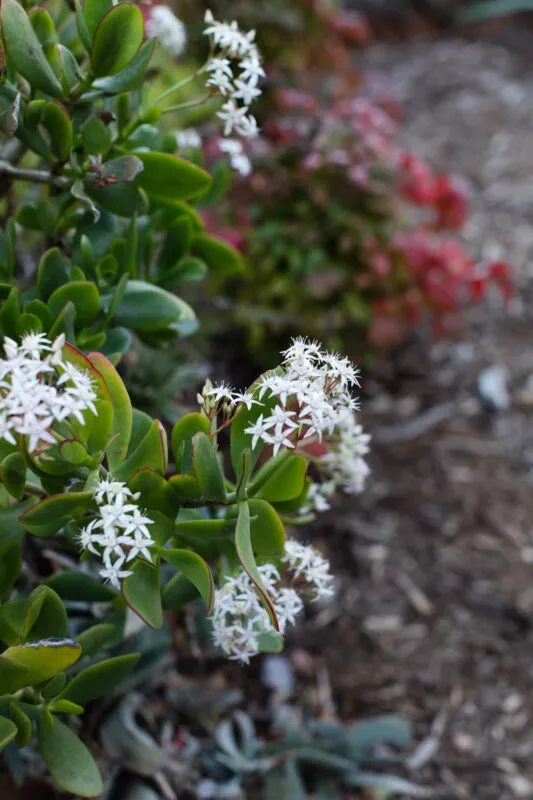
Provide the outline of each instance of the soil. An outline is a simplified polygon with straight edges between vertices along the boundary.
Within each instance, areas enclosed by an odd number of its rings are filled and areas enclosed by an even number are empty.
[[[527,50],[531,35],[519,30],[498,30],[499,41],[429,40],[378,45],[370,52],[370,62],[388,81],[405,110],[404,142],[438,169],[466,174],[471,185],[473,213],[465,238],[479,257],[504,256],[516,269],[518,298],[505,310],[496,302],[469,314],[462,343],[413,343],[393,364],[384,360],[366,382],[363,422],[374,437],[371,479],[363,496],[349,499],[315,523],[311,536],[329,555],[340,582],[337,601],[298,628],[289,651],[303,682],[306,671],[322,675],[318,700],[347,720],[385,711],[403,712],[414,720],[420,745],[411,777],[434,790],[437,797],[494,800],[533,797],[533,427],[533,351],[530,346],[533,185],[533,86]],[[478,377],[486,367],[505,369],[510,407],[497,411],[478,395]]]

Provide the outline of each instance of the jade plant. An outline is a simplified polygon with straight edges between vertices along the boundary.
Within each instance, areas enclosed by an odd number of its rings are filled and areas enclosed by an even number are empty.
[[[106,0],[88,0],[83,7],[77,2],[73,13],[66,3],[50,10],[37,7],[28,12],[15,0],[2,3],[0,57],[3,70],[0,88],[0,193],[5,222],[0,233],[0,312],[2,331],[11,337],[41,331],[53,337],[63,334],[82,349],[104,351],[114,363],[130,347],[132,331],[145,341],[157,345],[192,332],[197,325],[193,309],[173,293],[188,282],[202,280],[210,269],[227,274],[243,270],[239,254],[221,240],[207,234],[198,209],[215,201],[220,188],[200,165],[178,155],[189,151],[171,125],[179,126],[184,109],[205,103],[205,95],[169,107],[168,96],[193,80],[195,73],[155,98],[149,78],[158,74],[149,68],[157,39],[145,34],[159,32],[157,15],[152,20],[143,6]],[[230,43],[216,41],[215,30],[209,67],[223,60]],[[207,86],[208,99],[223,108],[225,87]],[[241,128],[246,122],[248,137],[257,132],[246,107],[239,108]]]
[[[97,350],[86,355],[60,335],[53,341],[41,333],[30,333],[18,343],[6,335],[0,369],[1,424],[0,593],[5,601],[0,608],[0,638],[7,647],[0,655],[0,698],[2,743],[25,747],[36,731],[38,747],[53,777],[64,789],[81,796],[98,796],[103,788],[98,769],[88,749],[63,720],[64,715],[81,714],[86,703],[114,687],[135,664],[136,654],[120,655],[76,670],[76,661],[122,639],[129,612],[153,629],[161,628],[165,609],[177,609],[200,598],[210,619],[213,643],[224,654],[245,663],[258,652],[277,652],[282,648],[284,631],[302,609],[303,598],[322,599],[334,593],[328,562],[312,547],[286,538],[285,523],[301,523],[328,504],[326,499],[336,486],[360,492],[368,470],[364,458],[369,442],[356,420],[353,390],[359,379],[349,360],[324,351],[315,343],[297,339],[283,355],[282,363],[243,392],[207,382],[198,397],[199,409],[184,416],[172,428],[169,445],[163,424],[132,408],[126,387],[109,359]],[[96,604],[98,615],[73,634],[66,606],[74,600]],[[26,548],[54,565],[42,579],[22,565]],[[223,455],[229,431],[229,460]],[[314,480],[307,476],[311,464]]]
[[[104,789],[100,769],[73,722],[91,701],[114,690],[134,667],[138,656],[127,649],[127,632],[133,621],[158,631],[163,625],[165,611],[203,603],[215,653],[246,663],[256,653],[280,651],[286,626],[294,623],[306,597],[317,601],[332,596],[334,581],[325,558],[312,547],[286,538],[285,524],[303,524],[324,508],[335,489],[360,492],[367,475],[368,438],[356,421],[358,372],[345,357],[324,351],[318,343],[297,338],[283,354],[280,365],[242,392],[206,381],[194,409],[167,431],[161,421],[133,407],[128,389],[116,368],[134,336],[156,350],[196,327],[194,310],[172,292],[188,280],[200,280],[211,270],[228,275],[243,268],[234,249],[204,231],[200,210],[219,198],[220,187],[200,165],[175,154],[191,145],[162,122],[186,109],[215,104],[213,116],[235,155],[237,137],[254,138],[258,129],[249,109],[263,72],[253,33],[206,15],[205,33],[211,47],[205,64],[154,98],[149,84],[155,40],[145,38],[169,17],[129,3],[95,0],[28,10],[16,0],[2,0],[0,11],[3,73],[0,88],[0,127],[4,136],[0,165],[3,226],[0,238],[0,583],[0,745],[11,765],[18,749],[37,748],[58,786],[79,797],[98,797]],[[193,89],[197,79],[205,84],[199,96],[166,106],[169,95]],[[165,43],[184,44],[180,26]]]

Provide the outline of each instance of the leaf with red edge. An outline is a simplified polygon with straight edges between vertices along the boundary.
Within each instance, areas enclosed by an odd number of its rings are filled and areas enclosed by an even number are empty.
[[[272,622],[276,630],[280,630],[276,615],[275,609],[263,583],[261,576],[256,563],[251,541],[250,510],[247,502],[240,502],[235,535],[235,545],[238,557],[246,573],[255,586],[262,603],[267,611]]]
[[[89,374],[92,380],[97,396],[95,403],[97,412],[96,416],[90,409],[83,412],[85,423],[81,424],[76,420],[70,420],[71,425],[78,439],[84,443],[91,454],[104,451],[109,441],[113,425],[113,407],[110,392],[106,382],[102,374],[86,355],[70,344],[66,343],[63,348],[63,360],[72,364],[80,370]]]
[[[131,436],[133,415],[131,401],[125,386],[117,371],[108,359],[102,353],[94,352],[88,356],[91,363],[95,366],[106,382],[113,408],[113,421],[111,431],[111,440],[106,451],[109,466],[112,470],[123,462],[126,456]]]
[[[122,590],[124,599],[128,606],[152,629],[159,629],[162,625],[163,621],[159,572],[159,567],[139,559],[132,567],[133,574],[123,581]]]
[[[194,552],[183,549],[162,550],[161,556],[169,563],[181,572],[198,590],[207,606],[207,615],[211,612],[214,599],[214,583],[210,568],[204,559]]]
[[[117,469],[113,470],[113,476],[118,480],[127,480],[137,471],[145,468],[149,468],[162,476],[165,474],[167,466],[167,456],[168,450],[167,445],[166,434],[162,425],[158,420],[154,420],[150,426],[146,434],[139,444],[123,464]]]
[[[32,506],[19,517],[20,522],[29,532],[39,536],[48,536],[58,531],[72,519],[82,517],[92,501],[92,492],[71,492],[48,497]]]

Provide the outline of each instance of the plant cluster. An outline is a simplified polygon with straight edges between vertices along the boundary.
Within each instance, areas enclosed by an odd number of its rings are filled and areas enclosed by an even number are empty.
[[[428,322],[437,335],[456,325],[466,305],[485,298],[490,286],[496,286],[507,299],[513,294],[509,268],[504,262],[477,264],[456,237],[449,234],[460,232],[467,219],[467,197],[460,182],[448,175],[434,175],[426,164],[397,145],[397,125],[389,108],[361,94],[321,105],[309,92],[279,88],[273,96],[277,109],[265,122],[260,145],[251,154],[253,177],[235,185],[227,209],[240,236],[240,247],[254,267],[247,280],[238,284],[233,296],[240,299],[235,316],[249,328],[252,342],[258,347],[273,333],[280,335],[294,327],[348,348],[355,331],[373,347],[396,342],[412,327]]]

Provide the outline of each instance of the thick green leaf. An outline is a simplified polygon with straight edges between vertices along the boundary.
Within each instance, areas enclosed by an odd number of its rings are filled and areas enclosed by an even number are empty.
[[[18,500],[22,500],[25,492],[26,474],[26,466],[20,453],[12,453],[3,460],[1,466],[1,473],[2,481],[10,495]]]
[[[206,500],[210,500],[220,502],[225,502],[227,497],[224,474],[219,459],[217,452],[207,434],[200,432],[195,435],[192,442],[194,471],[203,496]]]
[[[96,204],[118,216],[129,219],[135,215],[142,215],[147,212],[148,206],[146,195],[132,181],[108,185],[99,185],[94,176],[86,178],[81,187],[83,194]],[[76,196],[83,200],[82,194],[78,192]]]
[[[4,546],[13,542],[20,543],[24,537],[26,532],[24,527],[19,523],[19,515],[23,513],[34,505],[36,499],[30,498],[20,503],[14,504],[0,509],[0,546]]]
[[[166,470],[167,464],[167,443],[165,430],[159,421],[155,419],[152,423],[146,434],[135,450],[119,468],[114,470],[113,474],[116,479],[121,480],[127,480],[136,472],[141,469],[148,467],[163,476]]]
[[[100,182],[121,183],[133,181],[142,171],[144,167],[142,161],[134,155],[126,155],[111,159],[105,162],[98,174]]]
[[[84,713],[84,707],[67,700],[59,699],[54,701],[49,705],[49,710],[54,713],[76,714],[79,715]]]
[[[119,94],[125,92],[129,92],[137,88],[142,80],[146,69],[151,59],[156,41],[152,39],[145,42],[131,62],[121,71],[115,75],[96,79],[93,83],[93,87],[108,94]]]
[[[152,284],[136,280],[129,280],[123,297],[115,313],[115,318],[119,324],[139,332],[153,332],[169,330],[179,333],[182,326],[196,319],[194,312],[189,305],[179,298]]]
[[[250,510],[247,502],[240,502],[235,535],[235,544],[238,557],[245,571],[257,590],[262,602],[265,607],[276,630],[279,630],[279,627],[274,607],[264,585],[256,563],[251,541]]]
[[[184,416],[179,420],[175,424],[172,431],[171,440],[172,449],[176,465],[177,472],[182,473],[187,473],[192,467],[193,462],[192,455],[192,440],[194,435],[200,432],[207,434],[209,433],[209,420],[203,414],[197,413],[192,413]]]
[[[52,776],[63,790],[82,797],[97,797],[103,792],[103,785],[99,770],[90,752],[69,727],[55,718],[50,730],[41,722],[38,727],[38,747]]]
[[[21,748],[27,745],[31,737],[32,729],[31,721],[17,703],[13,702],[9,704],[9,712],[12,720],[15,724],[17,728],[17,735],[15,741],[16,747]],[[2,748],[2,746],[0,742],[0,752]]]
[[[86,155],[96,155],[105,153],[110,146],[111,140],[109,129],[100,118],[92,117],[87,122],[82,129],[81,138],[84,151]]]
[[[57,46],[58,50],[59,60],[62,71],[62,76],[61,80],[63,88],[66,94],[69,94],[81,76],[81,72],[76,59],[72,52],[66,47],[60,43]]]
[[[65,699],[82,706],[93,700],[106,694],[111,694],[131,671],[139,660],[139,654],[129,654],[109,659],[90,666],[75,676],[67,685],[59,695],[57,699]]]
[[[162,593],[162,597],[163,609],[168,610],[181,608],[195,600],[199,595],[198,589],[188,579],[183,573],[179,573],[172,578],[165,586]]]
[[[163,478],[160,474],[149,468],[143,468],[134,473],[129,482],[130,489],[135,493],[140,492],[141,496],[140,505],[147,510],[158,509],[165,515],[174,521],[179,509],[179,498],[170,483]]]
[[[283,553],[285,542],[285,532],[284,527],[275,509],[267,501],[260,499],[249,499],[248,504],[251,516],[251,529],[252,545],[255,552],[264,555],[279,555]]]
[[[129,3],[120,3],[112,8],[103,18],[97,28],[93,38],[91,54],[91,65],[93,73],[97,78],[105,76],[115,75],[125,68],[133,59],[142,45],[144,36],[144,25],[142,13],[139,7]]]
[[[279,401],[274,397],[263,397],[261,401],[262,405],[254,404],[248,409],[244,404],[234,417],[230,431],[230,448],[231,460],[237,481],[239,481],[242,473],[244,463],[243,458],[243,453],[247,448],[250,452],[248,465],[252,472],[264,447],[264,443],[259,439],[253,449],[252,446],[253,437],[244,431],[254,424],[260,415],[267,417],[271,412],[273,408]],[[259,388],[256,382],[250,389],[253,395],[257,398]]]
[[[206,562],[196,553],[183,549],[173,549],[169,550],[163,550],[161,554],[164,559],[186,576],[187,579],[197,588],[207,607],[207,614],[211,613],[214,597],[214,586],[212,574]]]
[[[162,274],[158,272],[157,283],[164,288],[170,290],[176,289],[185,283],[202,280],[207,276],[208,269],[205,263],[199,259],[195,258],[185,258],[167,270]]]
[[[182,503],[188,500],[197,499],[201,497],[201,490],[195,478],[191,475],[177,474],[179,475],[174,475],[169,478],[169,483],[177,496],[178,502]]]
[[[0,547],[0,600],[4,597],[9,590],[14,584],[18,578],[22,568],[21,549],[21,544],[15,541]]]
[[[208,539],[221,539],[233,535],[235,528],[235,523],[234,519],[194,519],[176,522],[174,534],[193,543]]]
[[[137,156],[141,159],[144,165],[144,170],[137,178],[136,183],[147,192],[149,196],[157,199],[184,200],[194,197],[204,192],[209,186],[212,178],[203,170],[187,161],[166,153],[149,152],[143,153],[138,152]]]
[[[0,10],[3,40],[9,59],[17,71],[29,82],[33,89],[37,89],[53,97],[61,99],[63,95],[62,87],[46,58],[38,38],[24,10],[16,0],[3,0]]]
[[[48,680],[57,674],[64,671],[79,659],[81,652],[81,647],[71,639],[47,639],[43,641],[10,647],[0,655],[0,684],[3,693],[10,693],[26,686],[31,686]]]
[[[96,603],[111,602],[116,596],[116,592],[112,589],[104,584],[97,578],[85,572],[81,572],[76,570],[63,570],[45,579],[45,583],[53,589],[59,596],[68,601]]]
[[[152,629],[159,629],[163,623],[159,574],[159,567],[139,560],[133,566],[133,574],[125,579],[122,587],[124,599],[130,608]]]
[[[41,585],[32,592],[29,597],[42,598],[37,616],[30,629],[25,635],[25,642],[33,642],[53,638],[57,639],[65,636],[67,632],[67,615],[66,610],[59,596],[48,586]]]
[[[302,456],[290,455],[266,481],[259,491],[257,496],[265,499],[271,502],[280,502],[290,500],[300,496],[304,489],[308,465],[307,459]]]
[[[20,522],[29,532],[39,536],[48,536],[58,531],[73,517],[79,517],[85,512],[92,501],[92,492],[72,492],[48,497],[34,505],[20,516]]]
[[[62,104],[57,101],[52,101],[43,106],[42,117],[42,123],[48,132],[49,136],[51,149],[53,154],[59,161],[64,162],[68,160],[71,151],[73,140],[73,129],[71,120],[69,114]]]
[[[106,451],[109,466],[112,471],[123,462],[127,453],[132,430],[132,407],[129,395],[120,376],[111,363],[102,353],[89,353],[89,358],[104,378],[108,387],[113,408],[113,423],[111,431],[111,440]]]
[[[192,224],[186,216],[177,219],[168,231],[158,261],[158,270],[162,273],[175,265],[189,250],[193,235],[193,231]]]
[[[83,656],[92,656],[99,652],[105,645],[115,630],[114,624],[106,623],[101,623],[86,629],[77,636],[77,641],[82,648]]]
[[[242,273],[245,269],[244,263],[240,254],[228,244],[212,236],[203,233],[197,235],[193,240],[191,247],[192,253],[202,259],[213,272],[227,276]]]
[[[82,465],[86,462],[89,456],[87,449],[83,443],[75,439],[67,439],[59,444],[59,453],[62,458],[75,466]]]
[[[98,290],[95,284],[89,281],[72,281],[56,289],[50,297],[47,305],[55,318],[64,307],[69,300],[74,304],[76,311],[76,327],[81,328],[86,327],[94,321],[100,310],[100,298]]]
[[[4,717],[0,717],[0,752],[17,736],[18,730],[17,725],[11,720]]]
[[[83,13],[87,27],[88,32],[91,38],[93,37],[100,22],[104,16],[113,6],[113,0],[85,0],[83,7]]]

